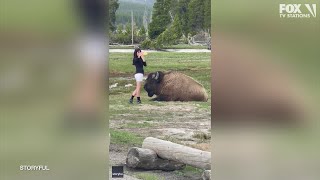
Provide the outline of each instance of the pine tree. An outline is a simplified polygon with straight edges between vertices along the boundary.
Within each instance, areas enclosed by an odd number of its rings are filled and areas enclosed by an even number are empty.
[[[118,0],[109,0],[109,28],[111,31],[115,31],[116,29],[115,23],[116,21],[116,12],[119,7],[119,5]]]
[[[180,20],[179,15],[176,15],[173,22],[171,26],[158,36],[158,37],[155,42],[156,48],[161,48],[164,46],[169,46],[174,44],[181,38],[182,34],[181,24]]]
[[[188,8],[190,1],[191,0],[179,0],[177,11],[177,13],[179,16],[181,24],[182,33],[186,36],[188,35],[189,31],[189,21],[188,12]]]
[[[117,34],[123,34],[123,25],[121,24],[122,25],[118,25],[117,28]]]
[[[177,14],[174,19],[174,21],[172,25],[173,26],[169,28],[173,30],[170,31],[172,31],[173,41],[175,41],[179,39],[180,37],[181,39],[182,33],[182,28],[180,18],[181,17]]]
[[[146,34],[146,29],[144,27],[143,25],[139,31],[139,36],[145,36]]]
[[[154,5],[152,17],[152,21],[149,25],[148,31],[150,39],[156,39],[161,33],[165,31],[167,27],[171,22],[171,18],[169,12],[170,10],[171,0],[157,0]]]
[[[191,34],[195,34],[199,31],[204,29],[204,1],[206,0],[191,0],[191,1],[189,4],[189,9],[188,7],[189,12],[188,13],[190,29]]]
[[[211,28],[211,0],[205,0],[204,7],[204,28],[210,32]]]

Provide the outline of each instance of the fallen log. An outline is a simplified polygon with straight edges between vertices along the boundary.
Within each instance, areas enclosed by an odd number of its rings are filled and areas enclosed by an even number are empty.
[[[211,170],[205,170],[202,175],[202,179],[205,180],[211,180]]]
[[[153,150],[160,158],[174,161],[189,165],[195,167],[207,170],[211,170],[211,152],[203,151],[189,147],[174,143],[171,142],[158,139],[156,138],[148,137],[143,141],[142,148],[149,149]]]
[[[179,163],[171,160],[163,159],[159,158],[156,153],[152,150],[148,149],[145,149],[134,147],[129,150],[126,160],[126,162],[127,166],[133,168],[137,169],[152,170],[158,170],[171,171],[183,169],[185,166],[185,164]]]

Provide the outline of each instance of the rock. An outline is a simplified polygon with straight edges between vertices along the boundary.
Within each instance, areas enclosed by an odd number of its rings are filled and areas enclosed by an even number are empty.
[[[205,170],[202,175],[202,179],[205,180],[211,180],[211,170]]]

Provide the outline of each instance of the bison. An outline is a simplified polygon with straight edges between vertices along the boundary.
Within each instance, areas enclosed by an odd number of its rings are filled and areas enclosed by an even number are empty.
[[[151,97],[156,94],[158,96],[153,100],[164,101],[208,101],[208,96],[204,87],[200,84],[190,77],[184,74],[177,72],[165,72],[157,71],[157,72],[149,74],[145,83],[144,88],[147,92],[149,97]]]

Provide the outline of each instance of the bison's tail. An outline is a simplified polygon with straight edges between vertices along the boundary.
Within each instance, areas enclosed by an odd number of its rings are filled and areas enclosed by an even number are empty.
[[[208,100],[208,95],[206,91],[204,89],[204,99],[203,99],[206,103]]]

